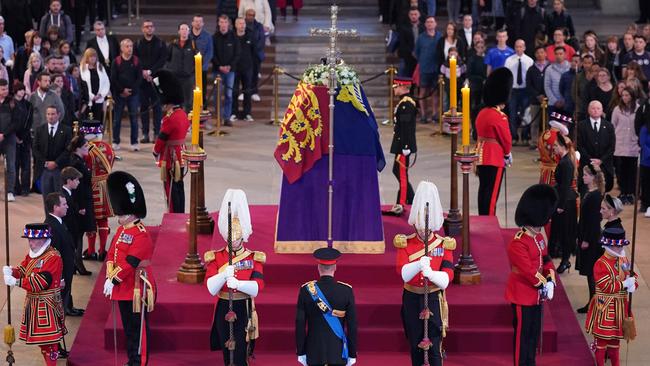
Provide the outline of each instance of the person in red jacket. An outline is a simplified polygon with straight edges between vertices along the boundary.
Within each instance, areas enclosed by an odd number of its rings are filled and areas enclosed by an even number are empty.
[[[483,97],[485,106],[479,113],[476,119],[477,145],[477,152],[479,156],[477,164],[477,173],[479,178],[478,201],[478,207],[479,215],[487,215],[494,216],[496,212],[496,204],[499,194],[505,166],[509,166],[513,163],[511,151],[512,141],[509,125],[508,117],[503,111],[510,99],[510,92],[512,88],[513,80],[512,73],[506,68],[499,68],[489,75],[484,86]]]
[[[626,257],[624,247],[630,244],[625,237],[625,231],[620,228],[612,227],[604,230],[600,241],[606,251],[595,263],[593,270],[596,283],[596,293],[590,302],[585,324],[586,331],[594,336],[596,349],[595,356],[597,366],[604,366],[606,354],[611,361],[611,366],[619,366],[619,341],[625,337],[623,324],[625,319],[631,316],[630,310],[628,306],[628,293],[634,293],[638,286],[636,275],[631,270],[630,263]]]
[[[522,366],[527,365],[535,365],[535,356],[541,328],[542,310],[542,302],[546,300],[552,300],[555,286],[555,269],[547,250],[548,240],[543,227],[549,220],[556,209],[558,198],[555,189],[549,185],[543,184],[537,184],[528,188],[523,194],[517,206],[515,214],[515,222],[521,228],[507,247],[508,258],[512,269],[507,281],[505,295],[506,300],[512,304],[514,319],[513,323],[514,331],[514,364]]]
[[[22,237],[28,239],[30,249],[28,254],[18,267],[3,266],[4,281],[6,285],[19,287],[27,291],[24,312],[20,326],[19,339],[30,345],[36,345],[40,347],[46,366],[55,366],[59,357],[59,343],[67,332],[64,321],[64,314],[61,296],[63,261],[58,251],[50,245],[51,236],[49,225],[43,223],[25,224],[24,232]]]
[[[424,364],[424,352],[429,352],[429,359],[434,366],[442,366],[442,340],[445,336],[448,325],[448,320],[441,310],[447,308],[444,291],[454,278],[453,253],[457,242],[452,238],[438,236],[435,231],[440,230],[444,221],[443,212],[437,188],[433,183],[423,181],[418,185],[409,217],[408,223],[415,227],[416,233],[409,235],[397,234],[394,239],[394,245],[397,249],[397,272],[401,275],[404,285],[402,300],[402,317],[406,335],[410,346],[412,366],[420,366]],[[425,277],[428,282],[428,307],[431,312],[428,322],[428,338],[424,333],[424,323],[420,316],[423,311],[423,302]],[[429,252],[425,253],[424,241],[428,233]],[[425,224],[427,202],[429,206],[429,224]],[[424,233],[428,226],[429,232]]]
[[[234,365],[243,366],[248,365],[248,357],[253,355],[254,343],[259,334],[254,299],[264,287],[263,267],[266,260],[265,253],[247,249],[243,245],[252,233],[252,227],[248,205],[245,193],[241,190],[235,189],[229,189],[224,196],[219,214],[218,223],[219,231],[224,241],[228,242],[231,233],[232,254],[226,246],[218,250],[212,250],[205,253],[204,258],[206,265],[206,286],[210,294],[218,297],[214,310],[210,339],[211,350],[223,350],[224,365],[230,365],[230,347],[234,350]],[[234,319],[234,343],[229,339],[229,326],[228,321],[233,318],[229,312],[229,294],[232,290]],[[228,206],[229,202],[231,214],[230,233],[228,218]],[[232,264],[229,265],[229,256],[232,255]]]
[[[147,340],[149,339],[148,312],[153,311],[156,289],[155,281],[151,268],[151,260],[154,248],[152,240],[141,219],[145,217],[147,212],[144,194],[139,182],[131,175],[122,171],[115,171],[108,176],[107,183],[108,193],[111,205],[118,218],[119,226],[114,236],[107,255],[106,266],[106,278],[103,291],[105,296],[109,297],[113,301],[117,301],[125,333],[128,359],[128,365],[146,365],[149,357]],[[141,332],[143,333],[140,351],[139,350]],[[145,311],[145,316],[141,318],[141,311]],[[140,332],[143,326],[145,331]]]
[[[162,121],[160,131],[153,148],[153,153],[160,169],[167,201],[169,212],[183,213],[185,205],[185,196],[183,180],[184,170],[184,161],[182,155],[186,136],[190,125],[188,116],[182,107],[184,99],[180,82],[172,73],[166,70],[160,70],[153,75],[153,83],[160,96],[160,102],[166,111]]]

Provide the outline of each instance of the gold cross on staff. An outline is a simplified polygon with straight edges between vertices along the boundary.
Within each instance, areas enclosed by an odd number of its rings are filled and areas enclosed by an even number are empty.
[[[315,36],[322,36],[329,37],[330,41],[327,57],[327,62],[330,67],[330,72],[334,71],[337,59],[336,55],[337,49],[337,41],[338,37],[358,37],[357,29],[343,30],[337,29],[337,16],[339,8],[337,5],[331,5],[331,25],[329,29],[315,28],[310,28],[310,35]]]

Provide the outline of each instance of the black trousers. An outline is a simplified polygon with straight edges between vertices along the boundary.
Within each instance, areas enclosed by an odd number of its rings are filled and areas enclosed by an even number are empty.
[[[234,366],[248,366],[247,360],[249,352],[249,345],[246,341],[246,327],[248,323],[249,317],[250,300],[239,300],[233,301],[233,310],[237,316],[234,326],[234,338],[235,342],[234,361]],[[219,299],[216,306],[210,336],[210,348],[212,351],[219,350],[223,350],[223,355],[224,365],[229,365],[230,357],[229,350],[225,347],[225,343],[229,340],[229,323],[225,321],[225,317],[228,311],[228,300]]]
[[[177,213],[184,213],[185,204],[185,200],[184,185],[183,180],[176,182],[171,181],[170,193],[171,197],[170,202],[171,206],[170,212]]]
[[[149,338],[149,334],[148,315],[145,308],[141,310],[145,312],[145,333],[142,345],[142,352],[144,355],[145,361],[142,365],[141,355],[138,355],[138,350],[141,326],[141,313],[137,313],[133,312],[133,301],[119,300],[118,304],[126,339],[126,344],[128,359],[128,366],[143,366],[148,363],[149,353],[147,341]]]
[[[535,366],[536,348],[538,343],[541,328],[542,312],[542,305],[527,306],[511,304],[513,310],[514,346],[514,365],[523,366]]]
[[[63,278],[65,283],[65,287],[61,291],[61,296],[64,308],[64,309],[69,310],[73,308],[73,302],[71,294],[71,288],[75,270],[74,257],[74,248],[70,247],[72,248],[68,248],[68,254],[63,259]]]
[[[397,155],[396,154],[392,171],[398,181],[398,190],[396,203],[404,205],[405,204],[411,204],[413,200],[414,196],[414,191],[412,186],[410,183],[408,175],[408,169],[410,161],[410,155],[405,157],[402,155]],[[405,189],[405,197],[401,196]],[[401,164],[398,159],[402,160]]]
[[[478,207],[479,215],[483,215],[496,216],[496,207],[502,181],[505,174],[504,168],[500,167],[485,165],[477,165],[477,173],[479,178],[478,201]]]
[[[635,194],[636,175],[637,161],[638,157],[615,156],[615,166],[616,178],[622,195],[626,195]]]
[[[250,67],[245,69],[235,72],[235,77],[232,101],[232,114],[234,114],[240,118],[245,116],[251,114],[251,97],[254,90],[254,86],[252,82],[253,75],[253,71]],[[243,93],[243,111],[239,113],[239,102],[238,97],[240,93]]]
[[[150,108],[153,112],[153,127],[154,131],[153,138],[153,142],[157,138],[160,131],[162,116],[162,108],[158,94],[154,89],[153,84],[148,82],[142,82],[140,89],[140,102],[141,104],[140,109],[141,125],[143,137],[149,138],[150,125]]]
[[[16,152],[15,167],[16,177],[14,191],[17,194],[27,194],[30,192],[31,166],[31,142],[22,141],[24,143],[16,144]]]
[[[409,343],[412,366],[422,366],[424,362],[424,351],[417,346],[424,336],[424,325],[419,316],[424,307],[424,295],[420,295],[406,290],[403,290],[401,314],[405,333]],[[430,317],[428,327],[428,336],[433,344],[429,350],[429,361],[431,366],[442,366],[442,321],[441,317],[439,296],[438,292],[429,293],[428,306],[433,315]]]
[[[640,187],[641,195],[640,193],[641,204],[646,207],[650,207],[650,167],[641,165],[640,170]]]

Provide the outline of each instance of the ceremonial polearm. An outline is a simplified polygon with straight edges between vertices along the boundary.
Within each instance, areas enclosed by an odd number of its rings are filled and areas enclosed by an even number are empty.
[[[328,246],[332,248],[333,242],[333,168],[334,164],[333,160],[334,146],[334,115],[335,97],[337,85],[336,65],[337,63],[337,37],[355,37],[358,35],[356,29],[346,30],[337,30],[337,22],[338,6],[332,4],[331,9],[331,25],[329,29],[310,28],[310,36],[324,36],[329,37],[330,41],[327,54],[327,63],[329,71],[329,82],[328,86],[329,102],[329,135],[328,152],[329,156],[328,179]]]
[[[236,345],[234,337],[234,323],[236,319],[236,315],[233,309],[233,290],[228,286],[228,311],[226,315],[226,320],[229,326],[229,335],[227,343],[226,341],[226,346],[229,352],[229,366],[234,366],[234,353]],[[228,238],[227,242],[228,250],[228,265],[232,267],[233,261],[232,217],[231,202],[228,202]]]

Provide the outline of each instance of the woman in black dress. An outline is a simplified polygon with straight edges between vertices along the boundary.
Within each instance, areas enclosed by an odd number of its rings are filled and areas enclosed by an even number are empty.
[[[562,259],[561,263],[557,269],[557,273],[562,273],[571,267],[569,260],[574,251],[576,242],[577,210],[576,205],[577,193],[572,187],[572,182],[576,174],[575,163],[575,155],[573,147],[569,139],[558,133],[553,146],[554,152],[560,159],[557,165],[554,173],[555,183],[555,188],[558,194],[558,206],[552,218],[551,225],[551,237],[550,241],[557,248],[561,250],[562,255]]]
[[[91,179],[91,172],[89,171],[85,162],[85,158],[88,154],[89,145],[82,135],[77,135],[72,140],[68,148],[70,155],[69,166],[73,167],[81,173],[80,184],[74,192],[73,197],[78,208],[80,217],[74,239],[75,249],[75,263],[76,271],[81,275],[89,275],[92,273],[86,269],[82,260],[83,234],[89,231],[95,230],[96,225],[94,215]]]
[[[619,216],[623,209],[623,203],[619,198],[606,194],[601,204],[600,212],[603,220],[605,220],[603,229],[612,228],[619,228],[624,230],[621,220]]]
[[[577,236],[578,250],[576,258],[576,267],[579,271],[581,275],[586,276],[589,289],[589,298],[585,306],[577,310],[578,313],[587,313],[589,303],[595,292],[595,283],[593,273],[593,267],[598,258],[603,254],[603,250],[600,241],[601,232],[600,227],[601,216],[600,211],[600,207],[604,190],[604,176],[600,168],[589,164],[584,167],[583,172],[583,180],[588,190],[581,202],[580,217]]]

